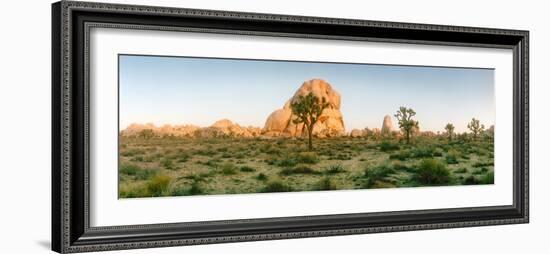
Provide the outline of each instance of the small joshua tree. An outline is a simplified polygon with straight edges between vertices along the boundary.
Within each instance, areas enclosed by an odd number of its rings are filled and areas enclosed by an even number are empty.
[[[416,114],[416,113],[412,108],[400,107],[396,114],[394,116],[398,119],[398,123],[401,130],[404,132],[406,139],[407,144],[409,143],[411,134],[415,129],[418,129],[418,121],[412,119]]]
[[[309,151],[313,151],[312,140],[312,136],[313,128],[315,124],[318,120],[322,113],[324,109],[328,107],[329,103],[323,97],[321,100],[312,93],[311,92],[305,96],[299,96],[298,100],[291,103],[292,112],[296,117],[292,122],[296,124],[303,123],[307,130],[308,134],[308,147]]]
[[[482,124],[480,124],[480,121],[474,118],[472,118],[472,120],[467,126],[472,132],[474,141],[480,133],[482,133],[485,128],[486,127]]]
[[[455,129],[454,125],[450,123],[448,123],[445,127],[446,133],[448,136],[449,140],[452,140],[452,137],[454,133],[454,129]]]

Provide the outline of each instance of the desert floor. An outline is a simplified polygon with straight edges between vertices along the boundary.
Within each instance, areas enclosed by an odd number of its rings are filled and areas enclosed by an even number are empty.
[[[356,138],[346,137],[317,139],[313,139],[314,151],[307,151],[307,139],[275,138],[211,138],[207,139],[193,138],[160,137],[146,138],[121,136],[119,156],[119,198],[219,194],[354,189],[489,184],[494,183],[493,138],[487,137],[449,140],[443,136],[429,137],[416,137],[408,144],[401,140]]]

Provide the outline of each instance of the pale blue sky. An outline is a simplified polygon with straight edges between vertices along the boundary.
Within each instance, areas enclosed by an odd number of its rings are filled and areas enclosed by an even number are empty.
[[[445,124],[451,121],[458,132],[467,131],[466,125],[473,116],[487,126],[495,124],[494,73],[493,69],[483,69],[357,64],[218,59],[175,57],[119,55],[120,128],[124,129],[129,123],[181,124],[192,124],[200,126],[208,126],[220,119],[226,118],[245,126],[249,125],[262,127],[270,113],[282,107],[304,81],[316,78],[325,79],[341,95],[342,103],[341,107],[347,132],[355,128],[380,128],[384,115],[391,114],[395,125],[396,119],[392,116],[400,106],[412,107],[416,112],[422,130],[443,131]]]

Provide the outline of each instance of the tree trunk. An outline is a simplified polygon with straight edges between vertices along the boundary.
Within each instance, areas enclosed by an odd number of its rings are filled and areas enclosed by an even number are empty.
[[[312,151],[313,150],[312,143],[312,128],[308,128],[308,139],[309,137],[308,147],[309,151]]]
[[[410,131],[407,131],[406,134],[406,143],[409,144],[410,136]]]

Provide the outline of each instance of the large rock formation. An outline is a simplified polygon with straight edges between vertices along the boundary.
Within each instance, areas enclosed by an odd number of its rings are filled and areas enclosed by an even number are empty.
[[[390,115],[386,115],[383,120],[383,122],[381,130],[381,135],[385,136],[389,136],[392,132],[393,127],[392,120]]]
[[[343,135],[345,131],[343,117],[340,111],[340,105],[341,99],[339,93],[333,89],[329,83],[320,79],[313,79],[303,83],[301,87],[297,90],[292,98],[286,102],[283,108],[277,110],[270,114],[266,121],[263,131],[264,135],[271,136],[287,136],[294,137],[307,135],[307,131],[303,123],[296,124],[292,121],[297,117],[292,113],[291,104],[299,99],[299,96],[305,96],[312,93],[320,99],[324,98],[329,105],[328,108],[324,109],[318,121],[314,126],[313,131],[313,135],[317,137],[330,137]]]

